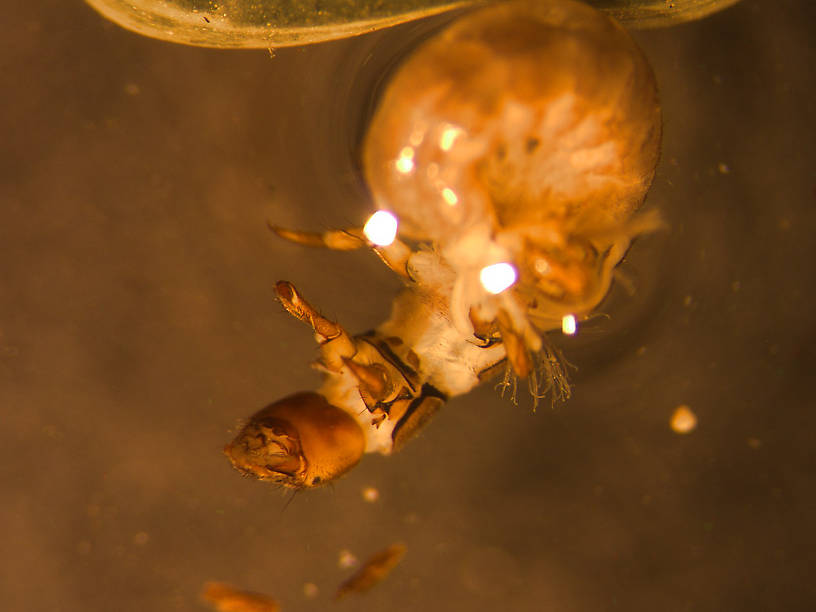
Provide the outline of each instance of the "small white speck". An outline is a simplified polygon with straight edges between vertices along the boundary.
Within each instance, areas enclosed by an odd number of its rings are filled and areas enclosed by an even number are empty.
[[[442,196],[445,201],[448,205],[453,206],[457,204],[459,200],[455,192],[447,187],[442,190]]]
[[[409,174],[414,168],[414,149],[411,147],[404,147],[400,152],[399,156],[395,163],[397,170],[403,174]]]
[[[369,486],[371,487],[365,487],[362,491],[362,495],[363,499],[367,502],[372,503],[376,502],[379,498],[379,492],[377,488]]]
[[[447,126],[444,130],[440,138],[439,145],[443,151],[447,151],[451,149],[455,141],[463,131],[462,129],[455,126]]]
[[[353,567],[358,564],[358,560],[356,556],[347,549],[340,550],[338,557],[338,567],[342,569],[347,569]]]

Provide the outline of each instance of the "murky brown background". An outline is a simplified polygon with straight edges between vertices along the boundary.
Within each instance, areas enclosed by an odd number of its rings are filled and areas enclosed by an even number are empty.
[[[632,299],[617,291],[602,318],[564,348],[578,370],[572,400],[553,409],[503,401],[490,386],[455,400],[418,440],[394,458],[370,457],[333,487],[297,496],[284,511],[285,495],[234,473],[220,452],[242,418],[280,396],[317,385],[310,334],[274,302],[274,280],[290,279],[322,310],[359,332],[383,320],[398,282],[371,254],[306,250],[274,239],[265,222],[317,230],[360,222],[371,208],[353,163],[354,142],[375,82],[421,27],[411,26],[373,36],[270,54],[173,46],[133,35],[101,19],[81,2],[6,1],[0,55],[0,366],[1,608],[11,611],[203,610],[196,597],[205,579],[220,579],[277,596],[287,612],[328,609],[330,595],[347,573],[336,565],[342,548],[363,558],[395,541],[405,541],[409,553],[390,579],[366,596],[344,600],[336,610],[542,610],[586,612],[601,610],[807,610],[816,600],[805,558],[813,549],[814,319],[816,200],[813,69],[816,10],[806,1],[750,0],[700,23],[636,34],[659,75],[665,110],[664,157],[648,204],[663,210],[673,229],[639,241],[624,268],[639,290]],[[679,403],[696,411],[700,426],[687,437],[671,432],[668,418]],[[360,494],[367,485],[380,489],[380,501],[371,505]],[[316,600],[302,594],[306,581],[319,585]]]

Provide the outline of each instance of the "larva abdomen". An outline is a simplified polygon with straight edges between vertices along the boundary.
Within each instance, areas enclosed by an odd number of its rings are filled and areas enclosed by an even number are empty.
[[[502,226],[539,220],[560,212],[585,210],[617,219],[632,212],[643,200],[657,161],[660,136],[660,113],[653,73],[641,51],[619,25],[584,4],[560,0],[556,2],[509,2],[469,15],[420,47],[402,66],[388,88],[369,129],[364,151],[366,179],[378,204],[399,214],[402,231],[423,239],[444,240],[484,214],[494,213]],[[413,150],[411,171],[395,163],[408,148]],[[462,196],[456,206],[445,199],[445,187]]]

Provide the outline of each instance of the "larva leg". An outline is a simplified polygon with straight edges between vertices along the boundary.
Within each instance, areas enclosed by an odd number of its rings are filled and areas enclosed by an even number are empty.
[[[524,309],[512,294],[508,292],[499,296],[499,302],[495,318],[496,323],[506,350],[508,359],[515,374],[521,378],[526,378],[530,373],[533,367],[532,354],[538,353],[542,347],[542,339],[530,322]]]
[[[372,363],[368,364],[358,363],[351,359],[346,358],[343,362],[359,383],[358,388],[361,397],[363,401],[370,410],[379,402],[384,400],[393,392],[393,382],[385,366],[379,363]]]
[[[270,229],[278,236],[288,241],[307,246],[328,248],[334,250],[353,250],[371,246],[361,228],[351,228],[339,230],[329,230],[321,233],[292,230],[269,224]],[[392,271],[405,278],[410,278],[407,272],[407,263],[413,251],[406,244],[397,239],[387,246],[374,247],[373,250]]]
[[[288,241],[307,246],[330,248],[334,250],[354,250],[365,247],[368,245],[361,228],[352,228],[340,230],[330,230],[320,233],[286,229],[269,224],[270,229],[278,236]]]
[[[525,378],[530,374],[532,367],[532,360],[530,352],[525,344],[521,334],[514,329],[510,318],[505,311],[500,311],[497,322],[508,359],[515,374],[521,378]]]
[[[373,250],[388,267],[394,272],[404,278],[411,279],[408,270],[408,262],[413,252],[409,246],[397,239],[387,246],[374,248]]]
[[[343,368],[345,360],[352,358],[356,353],[355,342],[341,325],[324,317],[300,295],[292,283],[285,281],[279,281],[276,285],[276,290],[279,298],[285,309],[294,317],[308,324],[313,329],[316,339],[321,346],[322,364],[331,371],[339,371]]]

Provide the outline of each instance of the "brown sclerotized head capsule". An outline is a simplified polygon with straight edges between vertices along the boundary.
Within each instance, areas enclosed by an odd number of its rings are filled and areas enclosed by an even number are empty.
[[[225,452],[236,469],[249,476],[294,488],[307,488],[324,484],[338,477],[357,464],[363,454],[365,443],[363,432],[355,420],[344,411],[330,404],[323,395],[312,392],[304,392],[289,396],[255,413],[234,440],[225,447]]]

